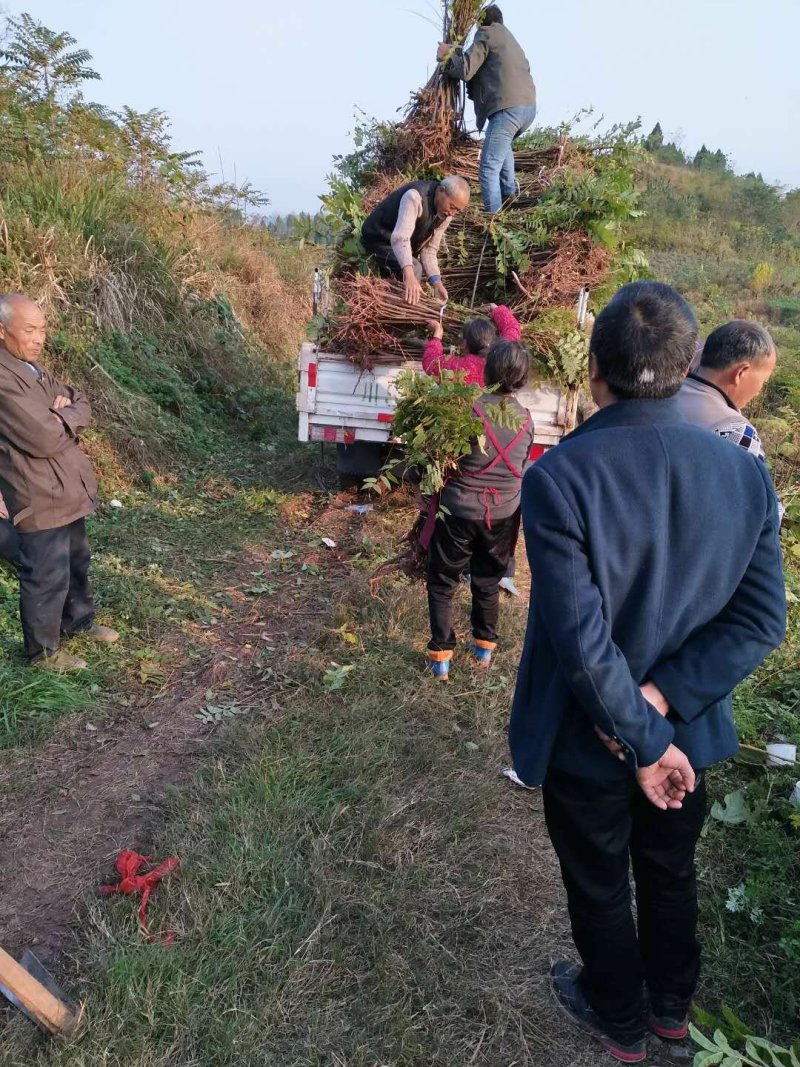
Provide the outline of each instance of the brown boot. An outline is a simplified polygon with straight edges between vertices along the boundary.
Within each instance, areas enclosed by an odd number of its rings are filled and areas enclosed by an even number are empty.
[[[59,649],[53,654],[37,661],[34,665],[42,669],[58,673],[62,673],[85,669],[89,666],[86,661],[67,652],[63,649]]]
[[[74,635],[89,639],[97,642],[110,644],[118,641],[120,635],[117,631],[109,627],[96,623],[94,623],[90,629],[84,632]]]

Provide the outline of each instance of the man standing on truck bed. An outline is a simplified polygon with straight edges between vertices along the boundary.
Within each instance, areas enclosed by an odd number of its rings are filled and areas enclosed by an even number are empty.
[[[442,281],[438,263],[438,252],[443,235],[454,215],[466,209],[470,199],[470,186],[465,178],[458,176],[449,176],[441,180],[420,180],[403,185],[377,204],[362,225],[361,238],[363,246],[377,261],[381,276],[388,277],[394,276],[403,279],[406,303],[417,305],[422,294],[421,280],[424,275],[442,301],[448,300],[448,293]]]
[[[479,29],[469,50],[452,50],[452,45],[440,44],[436,59],[444,62],[443,71],[451,77],[466,82],[468,94],[473,101],[478,131],[488,122],[481,155],[479,177],[484,206],[487,212],[499,212],[505,199],[515,196],[517,192],[513,148],[513,142],[532,125],[536,115],[536,90],[531,74],[529,63],[522,48],[504,24],[501,9],[492,4],[482,13]]]

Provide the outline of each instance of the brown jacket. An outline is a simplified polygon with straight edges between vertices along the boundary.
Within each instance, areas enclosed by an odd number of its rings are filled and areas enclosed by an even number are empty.
[[[75,388],[63,385],[45,368],[38,365],[39,379],[28,366],[14,357],[0,345],[0,490],[14,524],[20,532],[29,533],[64,526],[91,513],[96,505],[97,484],[90,462],[81,450],[78,435],[91,421],[91,409],[87,399]],[[52,406],[58,395],[68,396],[73,404],[56,412]]]

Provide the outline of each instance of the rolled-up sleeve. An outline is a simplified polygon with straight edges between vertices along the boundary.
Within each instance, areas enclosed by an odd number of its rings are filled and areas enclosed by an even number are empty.
[[[420,253],[420,260],[426,277],[441,275],[438,259],[438,255],[443,237],[451,222],[451,218],[446,218],[434,231],[430,240],[422,249]]]
[[[419,192],[414,189],[409,189],[401,199],[396,223],[391,238],[392,249],[401,269],[413,265],[413,255],[411,245],[411,239],[421,212],[422,202]]]

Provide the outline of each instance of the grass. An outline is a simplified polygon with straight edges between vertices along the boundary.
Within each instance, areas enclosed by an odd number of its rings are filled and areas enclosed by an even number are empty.
[[[129,676],[138,677],[142,674],[141,649],[151,646],[169,629],[188,633],[194,625],[207,625],[230,610],[231,598],[217,589],[227,569],[232,567],[244,545],[272,536],[280,507],[288,500],[285,490],[264,487],[261,472],[270,469],[269,453],[251,456],[242,453],[250,446],[234,438],[227,438],[223,465],[211,464],[203,471],[165,476],[151,475],[144,486],[120,490],[121,509],[103,504],[88,525],[93,552],[92,577],[100,617],[113,623],[122,632],[122,643],[110,649],[77,640],[73,647],[90,661],[88,674],[61,676],[31,671],[23,662],[18,612],[18,585],[10,570],[0,572],[0,660],[0,748],[40,742],[50,734],[61,716],[108,701]],[[272,465],[277,486],[306,464],[306,452],[290,448]]]
[[[559,1066],[594,1063],[586,1045],[565,1035],[547,1005],[544,979],[550,954],[570,947],[556,864],[546,841],[537,795],[514,791],[497,773],[506,756],[505,725],[525,618],[524,606],[504,604],[504,650],[488,677],[459,668],[453,685],[438,688],[420,675],[426,609],[420,587],[398,586],[380,602],[364,596],[364,570],[357,565],[349,575],[301,575],[293,558],[273,566],[295,575],[319,613],[309,644],[266,651],[252,664],[264,687],[246,714],[227,733],[204,771],[165,799],[154,850],[182,858],[183,876],[157,893],[152,908],[152,929],[175,928],[179,942],[171,949],[141,941],[131,900],[120,898],[89,906],[69,985],[87,996],[87,1026],[78,1044],[42,1044],[23,1021],[15,1020],[0,1057],[10,1067],[222,1067],[226,1065],[447,1065],[545,1062]],[[766,926],[724,909],[728,894],[762,855],[777,851],[779,873],[792,884],[791,854],[778,847],[786,833],[770,815],[760,828],[730,828],[711,822],[700,855],[706,964],[700,1002],[714,1010],[722,998],[757,1029],[790,1032],[798,974],[774,936],[794,897],[762,894]],[[275,510],[287,498],[262,484],[228,492],[213,506],[201,503],[205,483],[188,481],[165,491],[149,513],[126,507],[103,536],[117,546],[129,545],[134,569],[147,560],[149,540],[183,532],[174,567],[201,568],[200,553],[235,553],[255,514],[263,516],[275,544],[295,549],[306,535],[282,526]],[[408,514],[393,505],[366,518],[361,563],[379,559]],[[322,678],[332,662],[353,667],[340,690],[328,690]],[[713,776],[715,797],[735,787],[742,773],[734,767]],[[748,770],[755,792],[783,788],[783,778]],[[740,713],[765,721],[756,691],[742,693]],[[154,626],[185,625],[182,610]]]
[[[331,600],[327,620],[311,647],[278,652],[278,670],[244,723],[229,734],[211,767],[169,799],[157,849],[182,857],[184,876],[155,899],[154,929],[169,923],[179,934],[174,950],[141,943],[129,901],[121,899],[91,909],[89,939],[80,947],[79,981],[92,983],[86,1033],[77,1046],[41,1046],[17,1026],[7,1061],[61,1065],[250,1064],[447,1064],[512,1062],[521,1046],[549,1047],[552,1040],[526,1005],[543,978],[548,943],[533,943],[554,884],[552,860],[537,873],[529,872],[531,836],[541,835],[541,824],[531,826],[527,794],[514,794],[497,774],[523,610],[510,612],[510,647],[489,678],[461,670],[460,684],[447,690],[424,684],[413,634],[420,634],[425,616],[419,588],[400,588],[383,603],[363,598],[363,577],[358,571],[348,580],[324,580],[317,601]],[[322,681],[330,661],[354,665],[341,690],[332,693]],[[553,1048],[553,1064],[577,1062]],[[389,532],[376,517],[375,541]],[[268,653],[255,669],[271,665]]]

